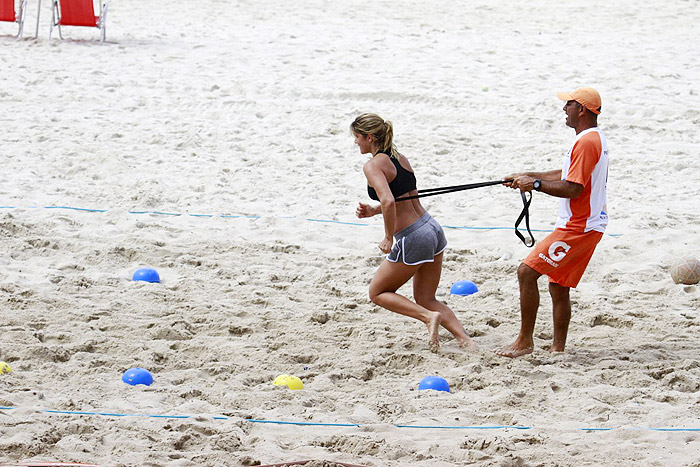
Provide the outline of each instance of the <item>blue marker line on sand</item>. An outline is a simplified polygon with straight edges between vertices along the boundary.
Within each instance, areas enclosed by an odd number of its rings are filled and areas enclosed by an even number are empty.
[[[253,423],[273,424],[290,425],[313,426],[327,426],[350,427],[359,427],[363,425],[357,424],[333,423],[309,422],[294,422],[286,421],[264,420],[250,419],[246,419],[246,421]]]
[[[533,428],[529,426],[507,426],[503,425],[485,426],[441,426],[419,425],[392,425],[399,428],[406,428],[429,429],[469,429],[473,430],[480,429],[485,429],[489,430],[498,429],[508,429],[529,430]]]
[[[173,213],[158,211],[127,211],[131,214],[153,214],[158,215],[177,216],[182,216],[182,213]]]
[[[346,222],[342,221],[328,220],[320,219],[306,218],[305,220],[313,222],[324,223],[330,223],[346,225],[363,226],[367,226],[370,224],[364,223]]]
[[[170,216],[176,217],[185,215],[198,218],[210,218],[217,217],[227,219],[259,219],[263,216],[255,215],[223,215],[209,214],[193,214],[157,211],[139,211],[133,210],[128,212],[131,214],[146,214]],[[443,228],[459,230],[482,230],[486,231],[495,230],[512,230],[512,227],[496,226],[468,226],[442,225]],[[306,221],[320,223],[327,223],[343,225],[360,226],[364,227],[372,224],[365,223],[309,218],[305,218]],[[100,209],[82,208],[67,206],[45,206],[44,209],[61,209],[88,212],[97,212],[101,213],[108,212],[110,209]],[[287,216],[274,216],[278,219],[295,220],[298,218]],[[534,232],[552,232],[552,229],[530,229]],[[0,209],[21,209],[16,206],[0,206]],[[622,236],[622,234],[606,234],[607,236],[614,237]],[[27,209],[33,209],[38,208],[37,206],[31,206]],[[517,229],[523,232],[527,231],[523,229]]]
[[[139,417],[169,419],[184,419],[193,418],[196,416],[190,415],[165,415],[143,414],[130,414],[106,412],[76,411],[41,409],[42,412],[53,414],[84,415],[93,415],[119,417]],[[506,429],[525,430],[536,429],[536,427],[526,426],[493,425],[471,426],[425,425],[409,425],[395,424],[391,426],[399,428],[428,429],[448,429],[491,430]],[[700,432],[700,428],[650,427],[626,427],[615,428],[583,427],[576,430],[593,432],[598,431],[610,431],[622,429],[624,430],[639,431],[645,430],[663,432],[676,432],[680,433],[687,432]],[[307,426],[348,427],[361,427],[366,425],[361,424],[341,423],[303,422],[253,419],[245,419],[243,420],[252,423]],[[216,420],[228,420],[232,417],[220,416],[206,417]],[[0,410],[15,410],[19,407],[0,406]]]
[[[86,212],[98,212],[102,213],[108,211],[105,209],[100,209],[82,208],[66,206],[46,206],[43,208],[48,209],[59,209],[72,210]]]

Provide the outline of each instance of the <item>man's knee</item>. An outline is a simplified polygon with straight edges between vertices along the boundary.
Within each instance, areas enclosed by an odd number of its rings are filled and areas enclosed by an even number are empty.
[[[519,281],[521,282],[536,281],[541,275],[541,274],[526,264],[522,262],[519,267],[517,272]]]

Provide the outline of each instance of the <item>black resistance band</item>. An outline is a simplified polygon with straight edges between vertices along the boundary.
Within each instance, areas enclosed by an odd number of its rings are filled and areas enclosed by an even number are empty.
[[[514,181],[511,179],[505,180],[490,181],[468,184],[419,190],[417,195],[399,198],[395,200],[396,202],[431,196],[439,195],[477,188],[504,184]],[[528,247],[532,247],[535,243],[534,237],[530,229],[529,220],[529,209],[532,199],[531,192],[528,197],[525,192],[521,192],[521,196],[523,204],[523,209],[516,221],[515,226],[515,235]],[[523,219],[525,220],[526,228],[530,238],[528,239],[520,232],[518,228]]]

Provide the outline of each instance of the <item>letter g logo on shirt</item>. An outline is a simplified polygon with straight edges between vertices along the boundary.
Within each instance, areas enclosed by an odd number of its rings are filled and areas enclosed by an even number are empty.
[[[549,246],[548,253],[549,257],[553,260],[558,262],[562,260],[566,256],[566,252],[568,252],[571,247],[566,243],[562,241],[556,241]]]

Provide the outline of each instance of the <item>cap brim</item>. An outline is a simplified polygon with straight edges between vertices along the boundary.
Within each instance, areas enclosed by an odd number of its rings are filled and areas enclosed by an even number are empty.
[[[575,100],[571,95],[570,93],[563,92],[559,92],[558,91],[557,96],[560,100],[566,101]]]

